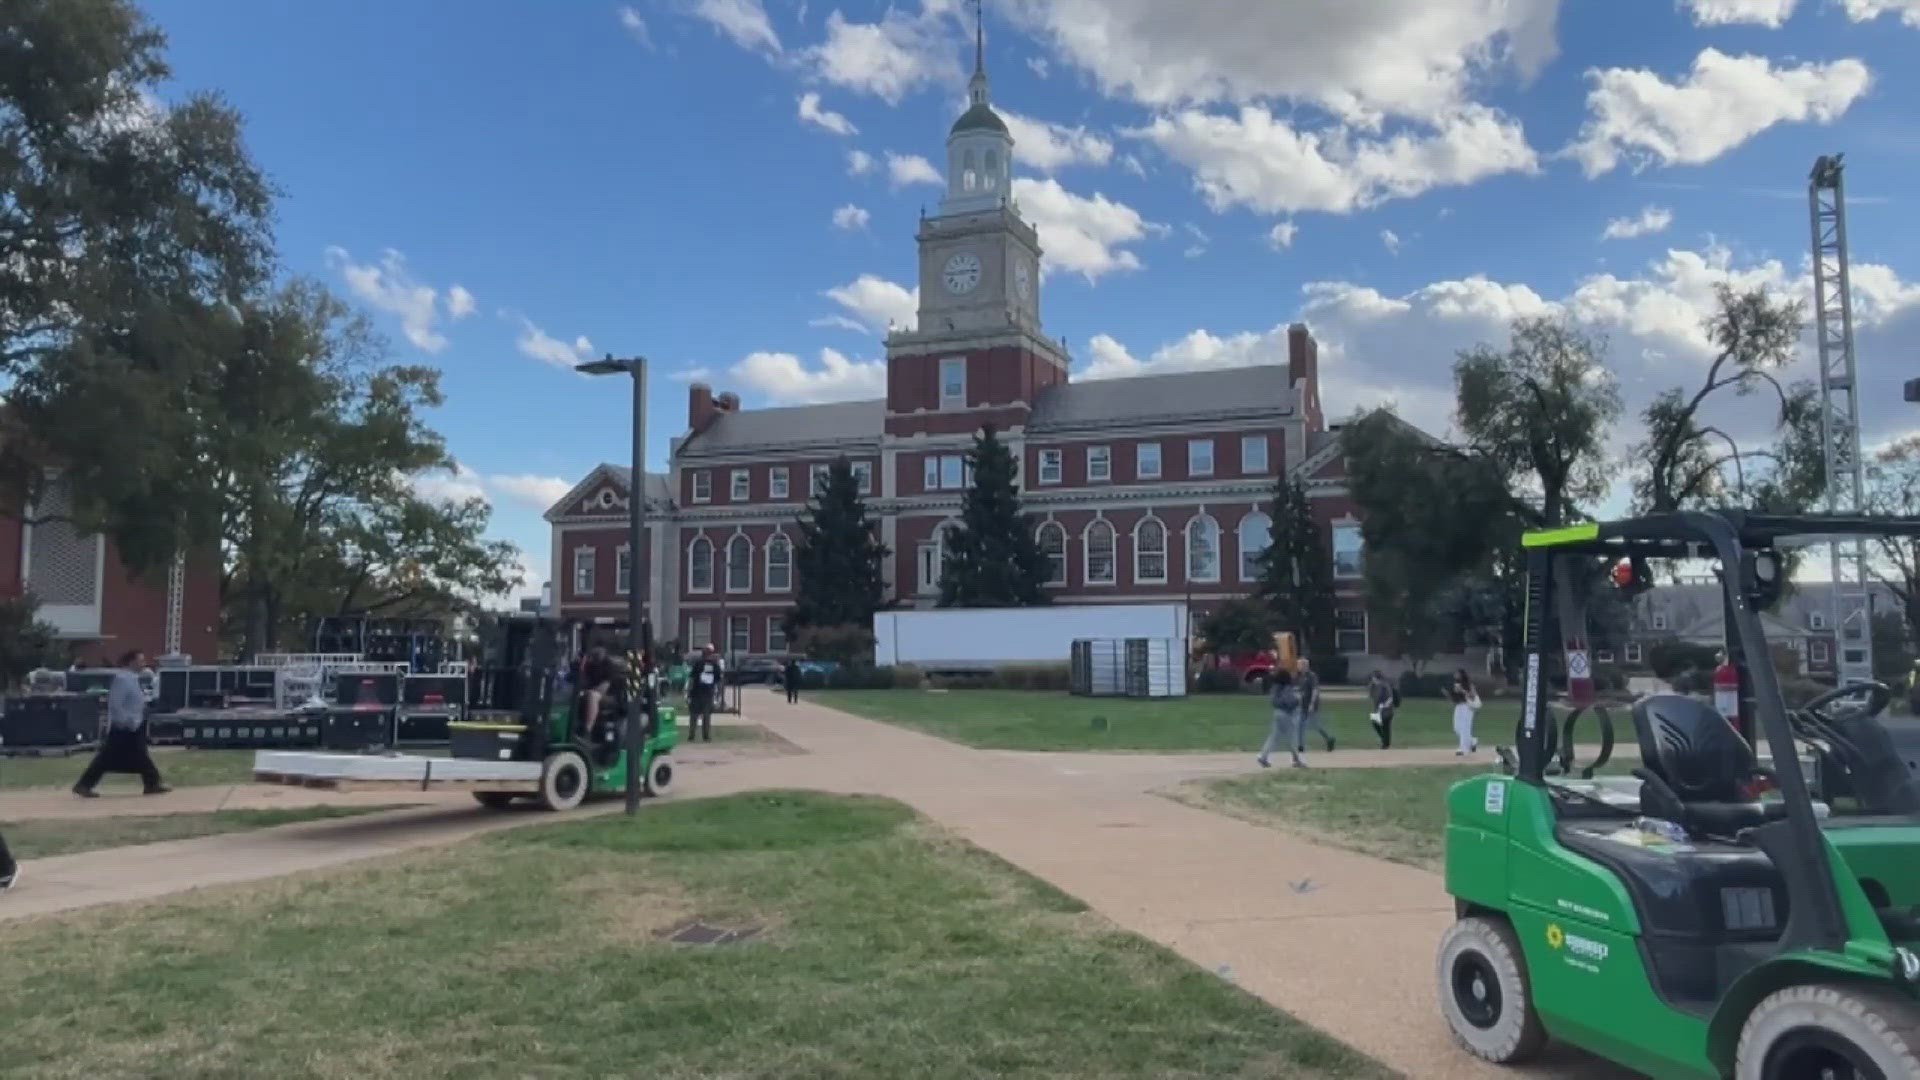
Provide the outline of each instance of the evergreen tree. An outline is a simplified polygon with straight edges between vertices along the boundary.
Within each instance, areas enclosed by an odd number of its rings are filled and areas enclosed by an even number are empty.
[[[800,536],[794,552],[797,598],[786,624],[790,637],[807,628],[852,626],[869,631],[874,613],[886,606],[883,569],[890,550],[881,543],[849,461],[842,459],[830,465],[824,484],[810,494],[808,514],[797,523]]]
[[[1315,660],[1335,655],[1332,565],[1322,529],[1312,516],[1311,505],[1302,485],[1283,476],[1278,482],[1270,511],[1271,523],[1269,545],[1257,561],[1259,576],[1254,595],[1267,606],[1276,628],[1295,633],[1302,653]]]
[[[973,478],[964,496],[960,527],[947,531],[940,586],[940,606],[970,607],[1027,606],[1045,604],[1048,599],[1043,588],[1049,573],[1049,563],[1038,543],[1033,518],[1022,512],[1015,482],[1017,462],[990,426],[978,435],[969,457]]]

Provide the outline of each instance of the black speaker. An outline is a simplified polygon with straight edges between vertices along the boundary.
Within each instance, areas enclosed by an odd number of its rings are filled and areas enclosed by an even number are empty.
[[[0,715],[0,748],[50,748],[84,746],[97,741],[105,709],[104,699],[93,694],[61,694],[17,696],[7,699]]]

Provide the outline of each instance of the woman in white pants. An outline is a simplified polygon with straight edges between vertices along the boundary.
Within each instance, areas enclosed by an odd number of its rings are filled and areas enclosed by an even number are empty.
[[[1475,714],[1481,705],[1481,701],[1467,671],[1463,668],[1457,670],[1453,684],[1449,687],[1448,695],[1453,704],[1453,725],[1458,741],[1456,756],[1464,756],[1477,751],[1477,741],[1474,736],[1473,727]]]

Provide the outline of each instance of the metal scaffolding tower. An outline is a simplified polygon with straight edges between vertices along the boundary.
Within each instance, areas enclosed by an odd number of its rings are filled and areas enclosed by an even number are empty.
[[[1823,458],[1825,466],[1826,508],[1830,514],[1865,513],[1863,466],[1858,425],[1857,385],[1845,212],[1842,154],[1818,157],[1809,177],[1815,328],[1821,379]],[[1855,540],[1830,545],[1834,627],[1838,642],[1836,662],[1840,684],[1872,679],[1871,615],[1865,541]]]

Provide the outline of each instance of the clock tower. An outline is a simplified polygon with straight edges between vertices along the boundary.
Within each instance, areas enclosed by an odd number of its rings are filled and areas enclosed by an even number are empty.
[[[990,104],[981,31],[976,29],[976,65],[969,84],[969,103],[947,137],[947,190],[934,216],[923,216],[918,234],[920,303],[917,329],[892,333],[888,339],[888,429],[893,434],[930,433],[926,424],[908,422],[908,418],[936,412],[954,418],[934,425],[938,431],[971,431],[988,422],[1002,428],[1021,425],[1038,391],[1066,380],[1068,360],[1062,347],[1041,334],[1039,304],[1041,251],[1036,231],[1020,216],[1011,194],[1012,136]]]

